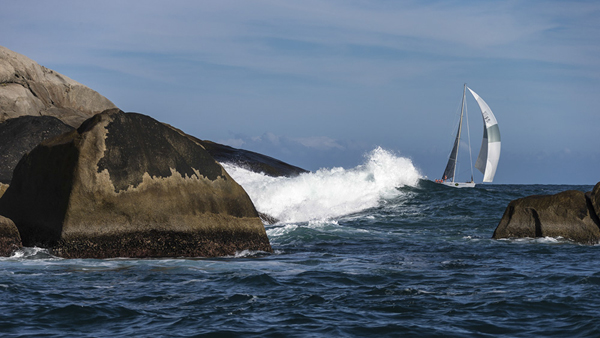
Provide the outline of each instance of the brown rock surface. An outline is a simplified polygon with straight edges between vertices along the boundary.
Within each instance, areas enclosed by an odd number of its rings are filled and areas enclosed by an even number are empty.
[[[116,108],[113,103],[95,91],[67,77],[40,65],[25,56],[0,46],[0,122],[16,117],[29,115],[36,116],[53,116],[74,127],[78,127],[84,120],[107,109]]]
[[[595,186],[591,192],[586,193],[586,197],[587,197],[591,205],[591,207],[594,211],[597,217],[600,218],[600,182],[598,182]],[[596,221],[600,223],[600,219]]]
[[[7,189],[9,185],[7,184],[0,183],[0,199],[4,193]]]
[[[493,235],[495,239],[505,238],[542,237],[563,237],[580,243],[591,244],[597,243],[600,239],[600,228],[595,213],[589,208],[585,192],[570,190],[553,195],[534,195],[511,201]]]
[[[10,256],[13,252],[22,246],[20,236],[16,226],[15,225],[12,220],[2,216],[0,216],[0,257],[6,257]]]
[[[54,254],[64,257],[137,257],[214,256],[233,255],[236,251],[247,250],[272,251],[264,227],[251,201],[245,192],[208,153],[203,147],[178,131],[141,114],[127,113],[114,109],[97,115],[83,123],[78,129],[41,143],[21,160],[14,171],[12,183],[0,200],[0,213],[12,219],[20,231],[24,246],[52,247]]]

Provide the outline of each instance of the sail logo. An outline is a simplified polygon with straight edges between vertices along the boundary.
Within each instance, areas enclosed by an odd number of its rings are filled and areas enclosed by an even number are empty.
[[[484,120],[486,124],[490,124],[491,123],[491,119],[489,115],[489,113],[487,110],[482,113]]]

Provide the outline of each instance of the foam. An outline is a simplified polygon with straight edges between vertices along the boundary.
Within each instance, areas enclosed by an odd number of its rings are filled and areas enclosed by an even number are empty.
[[[246,190],[258,211],[272,216],[284,223],[318,221],[325,221],[378,206],[382,199],[390,199],[402,193],[396,188],[406,186],[416,186],[422,176],[415,167],[410,159],[395,155],[391,152],[378,147],[366,155],[365,163],[351,169],[346,169],[339,167],[324,169],[309,173],[305,173],[293,178],[281,177],[272,177],[259,173],[255,173],[240,167],[230,164],[222,164],[228,173]]]

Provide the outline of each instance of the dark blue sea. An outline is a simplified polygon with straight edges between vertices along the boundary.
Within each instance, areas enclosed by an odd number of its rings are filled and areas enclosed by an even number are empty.
[[[589,191],[592,186],[482,184],[472,189],[455,189],[435,184],[422,176],[409,160],[379,149],[370,154],[363,165],[351,169],[331,168],[293,178],[271,178],[229,165],[225,167],[247,190],[259,210],[278,218],[280,223],[265,226],[275,253],[241,252],[234,257],[186,259],[60,259],[39,248],[25,248],[9,258],[0,258],[0,332],[2,337],[36,336],[51,337],[167,336],[174,337],[398,337],[600,337],[600,246],[579,245],[560,238],[492,240],[491,236],[509,201],[532,194],[551,194],[570,189]]]

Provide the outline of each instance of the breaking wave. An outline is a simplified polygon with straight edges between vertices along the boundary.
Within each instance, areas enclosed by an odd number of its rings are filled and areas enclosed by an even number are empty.
[[[315,172],[305,173],[293,178],[281,177],[271,177],[260,173],[256,173],[231,164],[222,164],[226,170],[248,193],[258,211],[269,215],[284,223],[316,221],[323,221],[357,212],[378,206],[381,200],[395,197],[402,193],[396,188],[406,186],[416,186],[422,176],[409,158],[396,156],[391,152],[378,147],[367,154],[365,163],[351,169],[346,169],[339,167],[327,169],[321,169]]]

